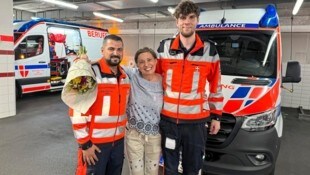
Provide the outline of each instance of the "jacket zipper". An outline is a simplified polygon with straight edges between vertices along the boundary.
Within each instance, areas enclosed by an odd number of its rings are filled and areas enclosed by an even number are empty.
[[[116,77],[117,81],[117,83],[118,87],[117,85],[118,91],[118,116],[116,124],[115,131],[114,133],[112,146],[114,146],[115,142],[115,136],[117,131],[119,119],[120,113],[120,103],[121,105],[120,100],[121,96],[120,95],[120,82],[119,78]]]
[[[177,109],[177,125],[179,122],[179,115],[180,101],[182,86],[183,80],[184,70],[185,62],[186,58],[185,57],[182,63],[182,69],[181,82],[179,91]],[[183,55],[184,57],[184,52]]]

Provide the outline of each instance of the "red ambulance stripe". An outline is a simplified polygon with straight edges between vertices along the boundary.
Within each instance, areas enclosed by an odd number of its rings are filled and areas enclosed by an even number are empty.
[[[35,87],[23,88],[22,92],[23,90],[23,93],[30,92],[38,91],[42,90],[46,90],[50,89],[50,85],[46,85],[42,86],[37,86]]]
[[[0,55],[14,55],[14,51],[12,50],[0,50]]]
[[[243,100],[229,100],[224,107],[223,111],[228,112],[226,113],[231,113],[239,109],[240,109],[241,106],[243,102]]]
[[[0,77],[14,77],[15,75],[15,73],[13,72],[2,72],[1,74],[0,72]]]
[[[14,40],[13,36],[4,35],[0,35],[0,41],[13,42]]]
[[[258,88],[254,88],[249,97],[250,98],[255,99],[259,97],[263,92],[264,89],[260,87],[256,87]]]

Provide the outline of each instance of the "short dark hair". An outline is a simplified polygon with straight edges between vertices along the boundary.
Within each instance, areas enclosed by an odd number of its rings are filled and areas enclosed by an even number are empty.
[[[153,49],[146,47],[139,49],[135,54],[134,61],[135,59],[135,63],[137,63],[139,55],[143,53],[149,52],[147,53],[149,53],[156,59],[157,59],[157,55]]]
[[[106,35],[103,41],[103,45],[102,43],[103,46],[106,44],[107,40],[121,41],[123,44],[123,42],[122,38],[116,35],[112,34],[110,35]]]
[[[191,13],[195,13],[198,18],[200,14],[200,10],[198,6],[193,2],[189,0],[182,0],[177,6],[175,9],[175,13],[174,11],[173,15],[177,20],[181,15],[185,16],[189,15]]]

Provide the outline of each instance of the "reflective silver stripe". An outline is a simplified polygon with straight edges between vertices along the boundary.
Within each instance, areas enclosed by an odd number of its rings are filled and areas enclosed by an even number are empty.
[[[210,110],[209,104],[207,100],[206,102],[203,103],[203,109],[208,110]]]
[[[198,65],[197,67],[193,74],[192,88],[191,91],[193,93],[197,92],[198,88],[200,74]]]
[[[184,60],[183,53],[175,55],[172,57],[173,56],[169,55],[169,53],[165,54],[167,53],[161,53],[159,57],[160,59],[167,60],[172,60],[170,59],[179,60]]]
[[[102,111],[102,116],[108,116],[110,111],[111,103],[111,96],[103,96],[103,100]]]
[[[102,78],[101,83],[106,84],[118,84],[117,79],[115,78],[108,78],[104,77],[106,78]]]
[[[193,100],[199,99],[201,98],[201,94],[199,93],[181,93],[181,94],[178,92],[173,92],[166,90],[165,93],[166,96],[170,98],[173,98],[178,99],[179,97],[179,93],[180,95],[180,99]]]
[[[177,112],[177,105],[171,103],[165,102],[164,103],[163,109],[167,111],[169,111],[175,113]]]
[[[189,55],[187,59],[190,61],[194,61],[195,63],[195,61],[204,62],[214,62],[218,61],[214,59],[214,56],[209,56],[209,51],[208,53],[203,55],[204,56],[193,56]]]
[[[197,114],[201,113],[201,105],[190,105],[192,106],[179,105],[179,113],[182,114]]]
[[[115,123],[119,121],[119,122],[123,121],[128,117],[125,115],[121,115],[120,117],[119,115],[119,119],[117,116],[93,116],[95,117],[94,122],[97,123]]]
[[[209,98],[222,98],[223,97],[222,93],[211,93],[209,94]],[[221,92],[221,90],[219,91]]]
[[[123,77],[120,81],[120,84],[130,84],[130,81],[128,77],[127,76],[124,80]]]
[[[117,127],[116,135],[118,135],[125,132],[125,126],[121,126]]]
[[[166,80],[167,88],[166,89],[167,91],[171,91],[172,79],[173,70],[172,69],[168,69],[167,71]]]
[[[74,135],[76,139],[81,139],[87,137],[89,135],[86,127],[84,128],[82,128],[77,130],[73,130]]]
[[[167,89],[165,91],[166,96],[170,97],[171,98],[177,98],[175,99],[179,98],[179,94],[181,93],[177,92],[172,92],[169,87],[169,91],[167,86]]]
[[[81,113],[80,113],[75,110],[73,110],[73,117],[80,117],[81,115]]]
[[[93,65],[92,67],[95,73],[96,77],[97,84],[98,83],[102,83],[102,79],[100,71],[98,66],[97,65]]]
[[[72,124],[83,124],[87,123],[87,118],[89,117],[85,116],[73,116],[75,117],[70,117]]]
[[[115,130],[115,128],[110,128],[112,129],[93,129],[92,137],[95,138],[99,138],[110,137],[114,136]]]
[[[93,129],[93,133],[92,137],[95,138],[102,138],[115,136],[114,135],[115,132],[115,135],[119,135],[123,133],[125,128],[124,126],[120,126],[116,128],[104,129]]]
[[[210,109],[222,110],[223,108],[223,103],[221,102],[209,102]]]

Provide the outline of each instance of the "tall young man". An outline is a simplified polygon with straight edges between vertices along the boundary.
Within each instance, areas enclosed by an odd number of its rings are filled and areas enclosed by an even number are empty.
[[[196,4],[190,1],[186,0],[179,3],[174,14],[179,33],[175,38],[162,41],[158,49],[159,61],[157,71],[163,75],[164,99],[163,109],[161,115],[160,127],[162,136],[162,145],[165,167],[164,169],[165,175],[174,175],[178,174],[179,152],[182,151],[182,158],[183,174],[188,175],[197,175],[202,166],[207,133],[205,127],[207,119],[211,117],[210,134],[217,134],[220,128],[220,118],[222,111],[223,96],[221,91],[220,72],[220,61],[215,46],[207,42],[202,41],[200,37],[196,34],[195,29],[198,22],[200,11]],[[206,85],[208,85],[209,93],[206,92]]]
[[[113,35],[109,35],[105,37],[102,48],[102,57],[99,61],[92,65],[98,86],[98,92],[96,100],[89,110],[86,114],[81,114],[76,111],[70,110],[70,118],[72,122],[74,134],[80,146],[78,158],[78,166],[76,174],[79,175],[121,175],[124,156],[124,141],[125,127],[127,120],[126,114],[125,112],[130,88],[129,79],[125,73],[119,65],[123,56],[123,41],[119,36]]]

